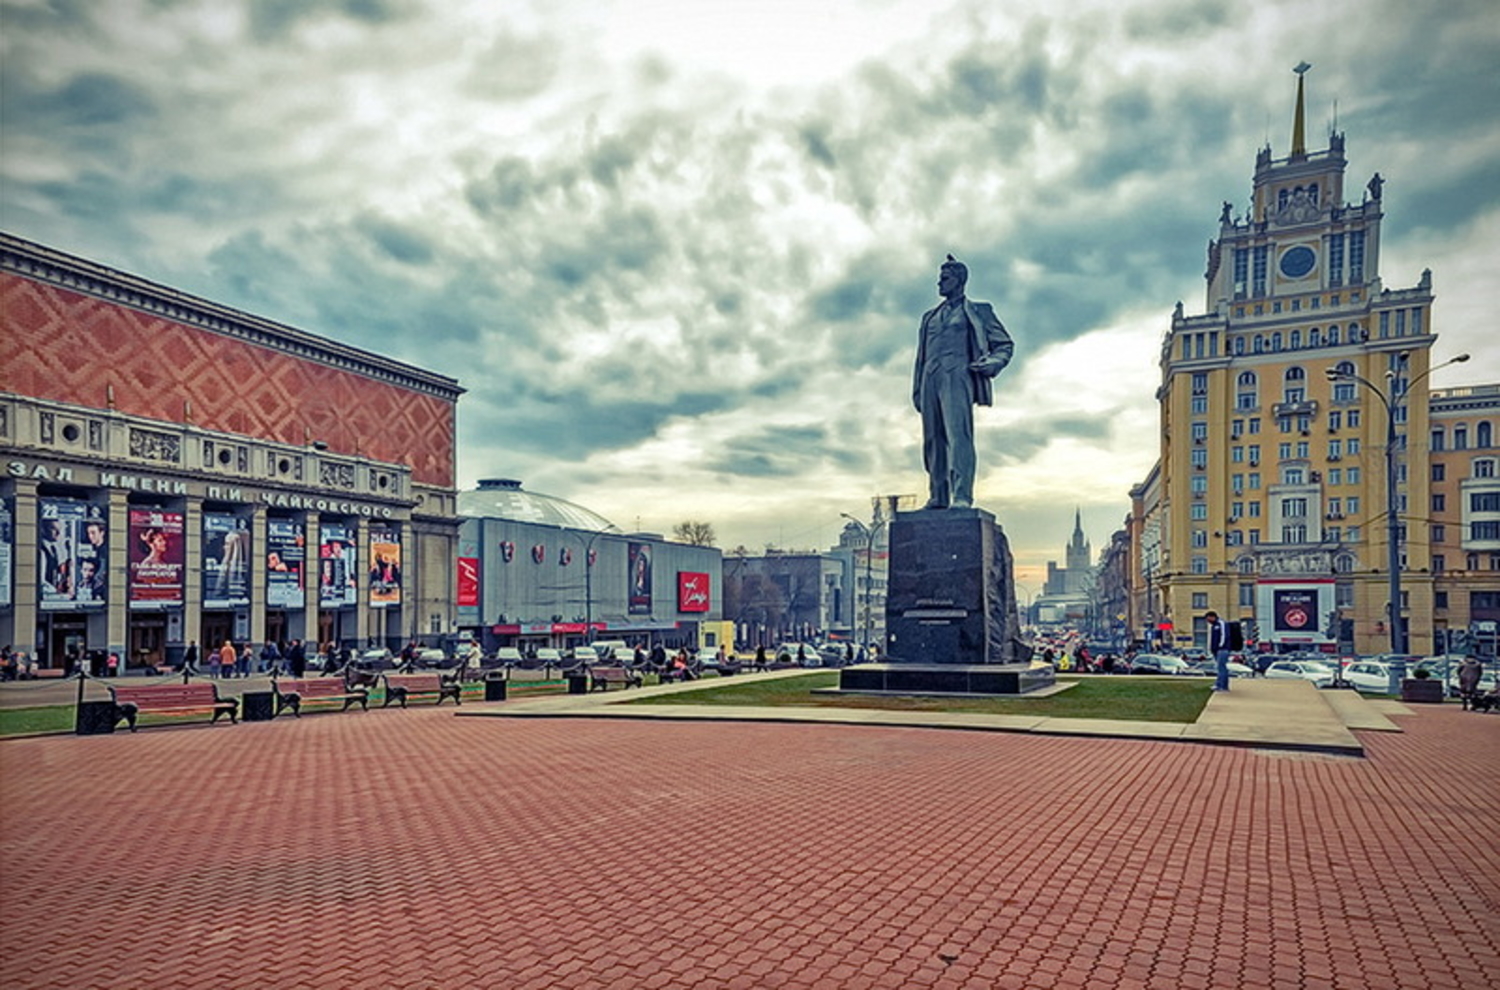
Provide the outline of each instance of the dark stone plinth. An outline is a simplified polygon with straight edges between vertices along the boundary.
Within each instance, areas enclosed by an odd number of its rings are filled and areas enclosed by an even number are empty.
[[[869,663],[841,668],[839,691],[861,693],[1004,695],[1022,694],[1053,686],[1056,677],[1050,666],[1034,669],[1028,664],[991,664],[981,665],[890,663]]]
[[[990,513],[977,509],[942,509],[897,514],[890,528],[890,558],[887,599],[887,657],[894,663],[939,664],[1011,664],[1029,659],[1029,650],[1019,639],[1019,620],[1015,604],[1012,559],[1005,534]]]

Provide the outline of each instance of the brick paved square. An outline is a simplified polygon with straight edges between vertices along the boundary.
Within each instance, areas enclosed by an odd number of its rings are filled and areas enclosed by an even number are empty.
[[[1402,718],[1403,733],[1363,733],[1367,759],[1282,753],[1189,743],[821,724],[462,718],[431,709],[0,743],[0,986],[8,987],[656,987],[1013,987],[1472,988],[1500,975],[1498,789],[1457,784],[1494,779],[1500,720],[1441,707]]]

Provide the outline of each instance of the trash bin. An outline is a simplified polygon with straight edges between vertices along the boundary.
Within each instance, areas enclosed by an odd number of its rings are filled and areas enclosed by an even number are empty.
[[[274,696],[272,692],[247,692],[241,696],[241,704],[240,717],[245,722],[273,720],[274,714]]]
[[[588,678],[586,674],[580,673],[575,674],[568,674],[566,678],[568,685],[568,695],[586,695],[588,692]]]
[[[505,701],[507,696],[507,682],[504,677],[491,674],[485,678],[484,687],[484,700],[488,702],[499,701]]]
[[[117,720],[116,705],[111,701],[90,701],[77,704],[75,729],[77,735],[104,734],[113,734]]]

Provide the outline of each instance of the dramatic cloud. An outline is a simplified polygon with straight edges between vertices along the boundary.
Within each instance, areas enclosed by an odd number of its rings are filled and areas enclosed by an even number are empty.
[[[1001,515],[1027,576],[1061,553],[1076,504],[1097,547],[1128,511],[1127,492],[1157,457],[1156,356],[1174,304],[1201,313],[1205,247],[1223,201],[1246,203],[1257,149],[1287,153],[1296,61],[1309,59],[1309,135],[1316,145],[1332,122],[1348,136],[1350,190],[1379,170],[1387,180],[1382,277],[1399,288],[1434,269],[1440,352],[1474,351],[1464,380],[1500,380],[1487,320],[1500,301],[1492,271],[1500,237],[1500,28],[1488,4],[1460,1],[1426,12],[1390,1],[1246,5],[1217,0],[1002,4],[905,0],[630,2],[441,3],[436,0],[123,1],[102,5],[3,0],[0,223],[11,232],[460,379],[460,484],[499,474],[591,507],[625,527],[667,532],[682,518],[710,519],[726,545],[825,547],[874,494],[915,494],[924,486],[909,376],[918,316],[935,302],[936,264],[950,251],[970,264],[972,295],[992,301],[1019,344],[993,409],[980,411],[980,501]]]

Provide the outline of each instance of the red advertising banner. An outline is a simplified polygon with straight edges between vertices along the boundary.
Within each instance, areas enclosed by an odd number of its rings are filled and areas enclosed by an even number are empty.
[[[164,606],[182,605],[183,598],[185,520],[183,513],[153,509],[130,509],[129,514],[129,540],[128,563],[129,573],[128,596],[130,603]]]
[[[457,562],[456,587],[458,607],[479,607],[479,577],[480,569],[479,557],[458,557]]]
[[[678,611],[683,612],[708,612],[710,608],[710,583],[709,574],[697,572],[678,572]]]

